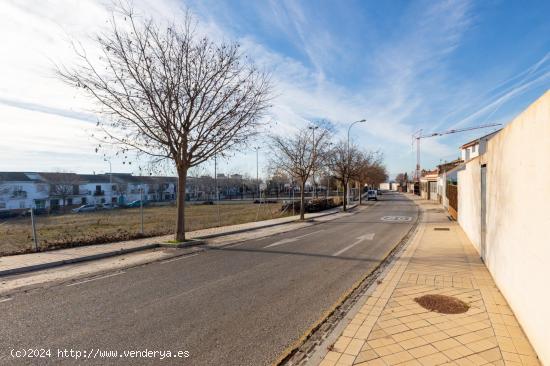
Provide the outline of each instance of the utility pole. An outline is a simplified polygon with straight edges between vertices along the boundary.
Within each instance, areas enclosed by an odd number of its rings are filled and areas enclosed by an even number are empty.
[[[217,214],[218,222],[218,226],[221,226],[220,210],[219,203],[220,205],[218,184],[217,175],[217,155],[215,152],[214,157],[214,164],[215,162],[214,169],[214,173],[216,197]]]
[[[31,218],[32,232],[34,247],[34,251],[37,252],[38,252],[39,248],[38,239],[36,229],[36,223],[34,215],[34,208],[32,204],[30,210]]]
[[[351,165],[350,146],[350,131],[353,125],[357,124],[358,123],[362,123],[366,122],[366,119],[362,119],[351,123],[349,127],[348,126],[347,141],[347,150],[348,160],[347,164],[348,172],[349,175],[350,163]],[[349,178],[348,176],[347,189],[347,195],[346,199],[348,204],[350,204],[350,191]]]
[[[256,152],[256,179],[257,191],[260,202],[261,203],[260,189],[259,172],[259,153],[258,153],[260,148],[261,147],[257,146],[253,148]]]
[[[141,234],[144,235],[144,221],[143,202],[143,182],[140,186],[140,210],[141,228]],[[180,194],[180,192],[177,193]],[[181,187],[180,188],[181,190]]]
[[[313,158],[315,162],[316,160],[316,154],[315,135],[315,130],[319,128],[319,126],[312,125],[312,126],[307,127],[312,130],[313,144]],[[315,199],[316,194],[315,175],[315,167],[313,164],[312,169],[312,174],[313,192],[313,196]]]

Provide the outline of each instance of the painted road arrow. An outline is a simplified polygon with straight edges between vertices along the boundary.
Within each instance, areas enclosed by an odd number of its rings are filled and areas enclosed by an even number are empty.
[[[346,247],[338,251],[331,256],[337,256],[341,254],[355,246],[365,240],[367,240],[371,241],[374,239],[375,233],[368,233],[357,238],[357,240],[353,243]]]

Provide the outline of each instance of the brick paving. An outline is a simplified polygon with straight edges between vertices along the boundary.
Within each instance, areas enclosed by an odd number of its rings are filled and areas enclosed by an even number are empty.
[[[504,298],[496,286],[486,267],[462,230],[456,223],[448,220],[439,205],[417,200],[425,214],[414,240],[391,266],[383,280],[365,302],[321,362],[319,366],[350,365],[423,365],[540,365],[538,358]],[[413,299],[426,294],[439,294],[457,297],[470,305],[469,311],[461,314],[444,314],[428,311],[416,303]],[[433,230],[446,227],[450,230]]]

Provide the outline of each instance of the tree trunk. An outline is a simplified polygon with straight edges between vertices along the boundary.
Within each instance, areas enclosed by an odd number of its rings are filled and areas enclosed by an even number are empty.
[[[300,220],[304,220],[305,218],[305,192],[304,194],[305,186],[305,182],[303,182],[301,183],[300,202]]]
[[[347,185],[345,182],[343,185],[343,211],[346,211],[347,209],[347,199],[348,199],[347,195],[348,195],[347,189]]]
[[[175,240],[179,242],[185,241],[185,189],[186,181],[187,169],[178,169],[178,180],[177,203],[176,228]]]
[[[360,181],[359,186],[359,207],[362,203],[362,199],[363,189],[363,185]]]

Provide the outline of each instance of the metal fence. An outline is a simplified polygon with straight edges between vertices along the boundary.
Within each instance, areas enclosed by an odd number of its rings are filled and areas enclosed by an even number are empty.
[[[120,241],[153,236],[170,234],[174,232],[176,217],[176,209],[175,202],[150,202],[134,207],[117,207],[106,209],[99,206],[82,211],[62,207],[55,211],[24,210],[13,216],[0,219],[0,255],[23,253],[50,249]],[[230,225],[289,216],[298,213],[299,206],[288,204],[299,200],[299,193],[287,197],[264,195],[260,198],[253,197],[241,199],[223,199],[219,201],[188,201],[186,205],[185,218],[187,231]],[[337,204],[341,203],[341,192],[330,192],[329,197]],[[305,198],[309,201],[326,199],[326,194],[321,196],[311,193]]]

